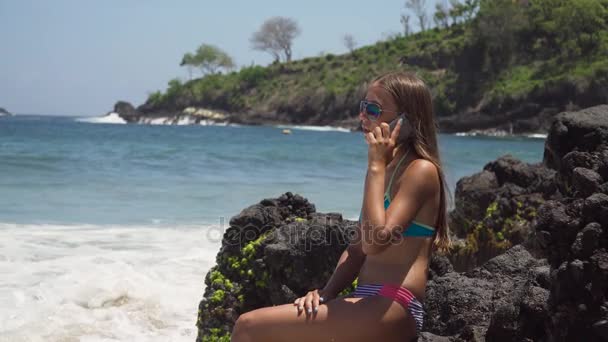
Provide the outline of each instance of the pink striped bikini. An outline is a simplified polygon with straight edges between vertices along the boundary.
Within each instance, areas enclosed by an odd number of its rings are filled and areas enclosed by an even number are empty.
[[[402,305],[407,310],[408,310],[413,317],[416,323],[416,335],[418,336],[420,333],[423,325],[424,313],[423,307],[420,301],[415,297],[411,291],[404,287],[398,285],[388,284],[361,284],[356,287],[354,292],[346,296],[349,297],[366,297],[378,295],[392,299]]]

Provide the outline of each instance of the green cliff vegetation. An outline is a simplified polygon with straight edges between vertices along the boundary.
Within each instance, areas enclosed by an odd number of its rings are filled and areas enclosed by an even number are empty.
[[[143,107],[144,113],[182,109],[187,106],[199,106],[244,114],[240,120],[246,123],[270,119],[295,123],[330,124],[356,117],[357,104],[367,81],[387,70],[414,70],[432,87],[437,114],[441,117],[474,112],[489,116],[516,108],[526,103],[534,103],[540,105],[523,112],[524,116],[534,116],[545,106],[563,107],[567,105],[591,105],[604,100],[608,79],[608,0],[467,0],[463,2],[453,1],[450,9],[438,6],[434,15],[435,27],[409,35],[409,20],[402,17],[406,32],[369,46],[362,47],[341,55],[330,54],[286,62],[276,62],[266,67],[252,65],[225,74],[213,73],[184,83],[177,79],[171,80],[166,91],[152,93]]]

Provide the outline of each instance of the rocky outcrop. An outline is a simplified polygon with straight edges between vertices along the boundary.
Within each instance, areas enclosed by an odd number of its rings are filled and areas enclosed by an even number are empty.
[[[564,193],[566,198],[545,203],[539,210],[538,223],[535,228],[540,246],[546,254],[551,267],[551,286],[550,317],[547,323],[547,336],[552,340],[564,340],[599,341],[608,339],[608,157],[608,106],[599,106],[577,112],[560,114],[552,126],[545,148],[544,162],[547,166],[558,170],[557,184]]]
[[[608,141],[608,104],[585,109],[577,112],[563,112],[552,125],[551,132],[546,141],[543,162],[548,167],[558,171],[558,184],[564,193],[583,196],[599,191],[602,181],[608,180],[605,176],[608,172],[608,149],[606,149],[606,141]]]
[[[543,324],[548,315],[549,282],[549,267],[545,259],[537,259],[521,245],[517,245],[505,253],[490,260],[480,267],[464,273],[450,271],[443,273],[432,272],[427,286],[425,306],[426,314],[423,330],[428,332],[421,341],[513,341],[536,340],[545,335]],[[435,268],[438,261],[434,261],[430,267]]]
[[[507,156],[487,164],[482,172],[459,181],[456,196],[456,209],[450,214],[453,231],[464,240],[464,247],[457,247],[447,256],[432,255],[425,304],[426,315],[420,341],[603,341],[608,339],[608,167],[608,106],[600,106],[574,113],[563,113],[557,116],[547,140],[543,164],[527,164]],[[205,278],[205,292],[198,314],[199,341],[227,340],[233,324],[241,313],[260,307],[290,302],[310,289],[324,286],[357,224],[334,213],[316,213],[314,206],[301,196],[287,193],[275,199],[266,199],[244,210],[230,220],[230,228],[225,232],[217,262]],[[467,247],[472,253],[462,253]],[[464,263],[462,257],[472,257]]]
[[[608,106],[599,106],[576,112],[559,114],[552,126],[546,144],[543,164],[529,165],[505,157],[486,165],[483,172],[462,180],[457,191],[457,209],[451,213],[453,227],[461,234],[469,233],[467,241],[478,243],[461,223],[485,216],[481,221],[490,228],[484,232],[493,232],[491,217],[502,218],[493,214],[498,210],[491,203],[510,202],[523,196],[538,196],[537,209],[526,221],[528,235],[521,244],[488,261],[478,268],[461,273],[434,274],[428,285],[426,302],[428,317],[424,330],[429,331],[422,338],[427,341],[602,341],[607,339],[608,319],[608,220],[608,173],[606,167],[608,147]],[[525,190],[511,190],[515,185]]]
[[[588,196],[601,190],[605,179],[601,175],[608,171],[608,151],[602,143],[606,140],[608,121],[608,106],[604,105],[575,112],[566,112],[559,115],[553,125],[546,143],[543,163],[527,164],[507,155],[487,164],[483,171],[458,181],[455,193],[455,210],[450,213],[452,231],[457,235],[454,252],[450,256],[455,268],[460,271],[468,270],[503,252],[509,247],[527,240],[536,223],[540,205],[549,200],[561,200],[565,196]]]
[[[6,110],[4,108],[0,107],[0,116],[11,116],[12,114]]]
[[[493,162],[488,163],[481,172],[461,179],[457,182],[455,194],[455,209],[449,214],[451,230],[456,236],[450,258],[457,272],[469,270],[502,253],[510,247],[528,240],[533,231],[538,207],[547,200],[562,197],[554,181],[557,171],[546,168],[542,163],[530,164],[522,162],[507,154]]]
[[[129,122],[136,122],[142,114],[135,109],[131,103],[124,101],[118,101],[114,106],[113,112],[116,113],[126,121]]]
[[[229,221],[230,227],[225,231],[221,248],[216,259],[217,263],[206,276],[204,298],[200,303],[197,324],[199,331],[198,341],[202,341],[206,338],[220,340],[229,334],[239,314],[256,308],[291,302],[299,295],[311,289],[323,287],[329,278],[341,254],[346,247],[356,226],[356,222],[344,220],[340,214],[334,213],[323,214],[315,212],[315,206],[299,195],[288,192],[277,198],[264,200],[243,210]]]

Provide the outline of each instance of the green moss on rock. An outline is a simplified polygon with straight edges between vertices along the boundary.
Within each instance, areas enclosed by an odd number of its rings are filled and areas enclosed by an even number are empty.
[[[347,287],[338,294],[338,296],[342,296],[347,295],[355,291],[356,288],[358,283],[358,277],[354,279],[354,280],[351,284],[351,285]]]
[[[468,221],[472,228],[464,240],[455,242],[452,246],[449,256],[456,270],[462,271],[469,269],[480,264],[493,257],[502,253],[515,244],[520,243],[523,239],[522,235],[523,227],[529,226],[536,215],[536,210],[525,207],[524,202],[518,201],[515,204],[516,212],[509,216],[502,213],[497,201],[493,201],[486,207],[484,218],[479,221]]]
[[[225,296],[225,292],[222,290],[216,290],[210,298],[211,302],[215,303],[219,303],[223,301]]]

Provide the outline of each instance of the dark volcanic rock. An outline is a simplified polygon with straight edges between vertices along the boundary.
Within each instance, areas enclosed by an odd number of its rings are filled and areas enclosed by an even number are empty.
[[[491,171],[495,174],[500,185],[511,184],[524,188],[526,193],[540,193],[549,196],[555,192],[556,188],[554,184],[555,172],[544,167],[540,164],[531,164],[525,163],[517,159],[510,155],[506,155],[493,162],[488,163],[483,170]]]
[[[425,304],[426,320],[423,329],[436,335],[456,337],[466,331],[479,330],[492,336],[492,340],[512,341],[541,334],[535,325],[547,315],[546,302],[541,302],[541,298],[548,298],[549,293],[538,280],[537,273],[530,271],[547,265],[544,259],[536,260],[523,246],[519,245],[508,250],[505,254],[495,257],[482,266],[465,273],[449,272],[429,280]],[[528,320],[524,319],[524,313],[533,313]]]
[[[598,152],[604,149],[608,142],[608,105],[602,105],[575,112],[566,112],[558,115],[553,123],[545,145],[544,158],[544,164],[553,169],[562,171],[563,159],[565,155],[573,151],[580,152]],[[586,166],[594,168],[595,163]]]
[[[538,207],[527,226],[532,232],[522,241],[524,246],[516,246],[479,267],[462,274],[448,272],[440,276],[434,275],[428,285],[426,306],[429,316],[423,330],[430,332],[425,338],[431,341],[447,337],[449,341],[600,341],[608,339],[608,196],[607,168],[608,160],[608,106],[600,106],[573,113],[558,114],[547,139],[543,165],[529,165],[508,157],[489,163],[482,172],[459,182],[456,192],[456,209],[451,213],[452,225],[465,224],[454,229],[459,234],[465,233],[479,246],[484,240],[479,237],[490,235],[500,220],[512,213],[514,200],[522,201],[524,208],[529,206]],[[548,263],[534,258],[546,256]],[[461,262],[451,254],[450,259]],[[469,300],[473,295],[477,302]]]
[[[590,195],[594,193],[598,192],[600,186],[603,182],[602,177],[596,172],[590,169],[582,167],[577,167],[573,169],[572,178],[572,186],[577,195],[582,197]]]
[[[486,216],[488,206],[495,201],[500,205],[503,215],[510,215],[517,212],[518,202],[531,202],[526,204],[534,207],[545,199],[555,197],[557,189],[554,182],[556,172],[546,168],[539,164],[529,164],[519,161],[510,155],[506,155],[493,162],[488,163],[482,172],[460,179],[457,184],[455,194],[455,209],[450,214],[452,231],[459,237],[464,237],[471,231],[471,221],[480,221]]]
[[[454,233],[461,237],[465,237],[469,229],[467,220],[481,218],[485,213],[487,207],[494,199],[496,195],[496,191],[499,185],[496,175],[492,172],[487,171],[483,171],[474,175],[460,179],[457,183],[455,194],[455,198],[456,206],[455,210],[451,212],[451,226],[455,227]]]
[[[545,322],[546,339],[550,341],[598,341],[606,339],[604,322],[608,316],[608,309],[605,304],[608,287],[608,266],[606,249],[608,245],[608,196],[601,191],[606,175],[606,165],[608,153],[608,106],[600,106],[573,113],[564,113],[559,115],[553,125],[546,144],[544,162],[547,166],[558,170],[557,185],[568,197],[558,200],[545,202],[539,210],[538,223],[535,228],[539,238],[539,245],[545,252],[551,265],[549,317]]]
[[[343,220],[341,215],[336,213],[321,214],[315,212],[315,206],[299,195],[288,192],[277,198],[263,200],[256,204],[244,209],[230,220],[230,226],[223,235],[222,246],[217,257],[217,263],[206,276],[204,299],[200,302],[197,325],[199,329],[198,340],[202,341],[203,337],[220,336],[230,333],[235,321],[241,313],[257,308],[291,302],[311,289],[323,287],[331,275],[340,256],[348,244],[356,226],[356,222]]]
[[[136,110],[129,102],[123,101],[119,101],[114,105],[114,109],[113,111],[118,114],[121,117],[128,122],[136,122],[137,120],[141,115],[141,113]]]
[[[484,166],[484,170],[469,177],[465,177],[458,181],[455,194],[455,208],[450,214],[450,226],[453,233],[462,240],[456,240],[455,249],[450,258],[456,270],[461,271],[468,270],[503,252],[510,247],[528,240],[529,235],[533,234],[533,228],[537,214],[536,209],[548,199],[561,197],[555,182],[556,172],[540,164],[528,164],[520,161],[509,155],[506,155]]]

